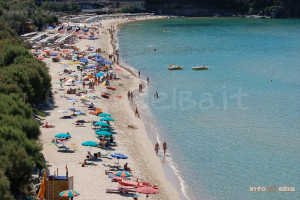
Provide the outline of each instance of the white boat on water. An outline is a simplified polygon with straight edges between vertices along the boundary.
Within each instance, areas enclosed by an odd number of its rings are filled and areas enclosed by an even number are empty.
[[[180,70],[184,68],[180,66],[175,66],[173,63],[171,66],[166,69],[171,70]]]
[[[204,66],[199,66],[195,67],[192,67],[193,70],[207,70],[208,68]]]

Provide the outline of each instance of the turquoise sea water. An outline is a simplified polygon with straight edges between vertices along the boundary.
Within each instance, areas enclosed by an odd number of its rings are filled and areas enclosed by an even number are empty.
[[[212,18],[176,18],[170,19],[134,22],[124,25],[118,37],[119,41],[121,64],[140,70],[142,79],[150,78],[150,83],[145,92],[136,99],[137,104],[148,129],[151,138],[167,142],[170,155],[167,159],[182,181],[182,189],[189,199],[300,199],[300,193],[300,71],[300,20],[278,19]],[[295,187],[297,192],[268,192],[270,185]],[[249,192],[249,186],[256,187],[260,186],[268,188],[266,192]],[[168,71],[167,69],[171,64],[182,65],[184,69],[180,71]],[[209,66],[207,71],[195,71],[191,68],[198,65]],[[158,99],[152,97],[156,91],[159,95]]]

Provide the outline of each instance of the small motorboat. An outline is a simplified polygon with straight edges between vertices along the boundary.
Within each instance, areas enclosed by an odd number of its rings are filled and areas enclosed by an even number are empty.
[[[171,66],[166,69],[171,70],[180,70],[184,68],[180,66],[175,66],[173,63]]]
[[[106,86],[107,89],[110,89],[115,90],[117,88],[114,88],[116,87]]]
[[[191,69],[196,70],[207,70],[208,68],[204,66],[196,66],[198,67],[194,67]]]

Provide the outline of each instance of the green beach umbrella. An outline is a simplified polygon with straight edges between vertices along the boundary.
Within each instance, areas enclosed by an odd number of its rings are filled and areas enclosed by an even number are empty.
[[[98,122],[94,123],[94,125],[101,126],[109,127],[110,125],[106,123],[102,122]]]
[[[97,116],[104,117],[111,117],[111,115],[107,113],[102,113]]]
[[[64,138],[71,137],[71,135],[66,133],[62,133],[55,135],[55,137],[60,138]]]
[[[65,82],[58,81],[60,82],[56,82],[56,84],[63,84]]]
[[[85,141],[87,142],[83,142],[82,145],[85,146],[92,146],[93,147],[98,146],[98,143],[93,141]]]
[[[107,136],[111,136],[112,134],[112,133],[105,131],[96,131],[97,136],[98,135]]]
[[[101,128],[96,131],[108,131],[109,132],[113,130],[110,128]]]
[[[101,121],[114,121],[114,119],[110,117],[104,117],[99,120]]]

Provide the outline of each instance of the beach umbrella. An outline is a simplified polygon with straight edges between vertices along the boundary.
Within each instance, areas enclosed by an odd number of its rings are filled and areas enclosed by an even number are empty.
[[[57,112],[66,113],[68,112],[64,110],[60,110]]]
[[[83,81],[75,81],[76,84],[83,84]]]
[[[77,74],[70,74],[71,77],[79,76]]]
[[[77,92],[82,92],[83,93],[89,91],[85,89],[82,89]]]
[[[110,117],[104,117],[99,120],[101,121],[114,121],[114,119]]]
[[[60,82],[56,82],[56,84],[63,84],[65,82],[58,81]]]
[[[82,58],[81,57],[80,62],[88,62],[88,59],[86,58]]]
[[[115,74],[117,72],[114,70],[109,70],[108,73],[112,73]]]
[[[64,54],[71,54],[71,52],[65,51]]]
[[[113,174],[117,176],[124,177],[129,177],[133,176],[129,173],[125,171],[120,171],[118,172],[114,172]]]
[[[110,154],[110,156],[118,159],[118,165],[119,163],[119,159],[127,159],[128,157],[123,154],[119,153],[112,153],[114,154]]]
[[[107,136],[111,136],[112,134],[112,133],[105,131],[96,131],[97,136],[98,135]]]
[[[108,132],[113,130],[110,128],[101,128],[96,131],[108,131]]]
[[[92,146],[93,147],[98,146],[98,143],[93,141],[85,141],[87,142],[83,142],[82,145],[85,146]]]
[[[76,111],[75,113],[74,111],[74,114],[79,115],[85,114],[84,113],[80,111]]]
[[[102,113],[97,116],[104,117],[111,117],[111,115],[107,113]]]
[[[89,89],[88,91],[89,93],[93,93],[95,91],[93,89]]]
[[[109,127],[110,125],[106,123],[102,122],[98,122],[94,123],[94,125],[101,126]]]
[[[60,138],[64,138],[71,137],[71,135],[66,133],[62,133],[55,135],[55,137]]]
[[[44,57],[40,57],[42,56],[36,58],[39,60],[44,60]]]
[[[97,66],[93,65],[91,65],[86,68],[95,68]]]
[[[81,195],[77,192],[72,190],[66,190],[60,193],[59,194],[60,197],[75,197],[79,195]]]
[[[54,53],[59,54],[59,52],[57,51],[53,51],[50,53]]]
[[[78,100],[72,99],[68,101],[72,103],[78,102]]]
[[[97,59],[96,58],[96,62],[102,62],[104,60],[101,58]]]
[[[69,67],[67,64],[64,64],[60,67],[64,68]]]
[[[55,53],[51,53],[50,56],[56,56],[59,55]]]
[[[98,54],[93,55],[98,58],[101,58],[102,56]]]
[[[87,99],[89,98],[85,96],[81,96],[82,99]]]
[[[75,108],[70,108],[67,110],[75,111]]]
[[[56,28],[52,27],[47,27],[47,30],[54,30]]]
[[[105,64],[111,65],[114,64],[109,61],[104,61],[104,65]]]
[[[105,73],[101,72],[97,74],[96,77],[100,77],[104,75],[104,74]]]
[[[136,192],[144,194],[154,194],[158,193],[158,190],[155,189],[151,187],[145,186],[146,187],[141,187],[136,190]],[[147,200],[147,195],[146,198]]]

